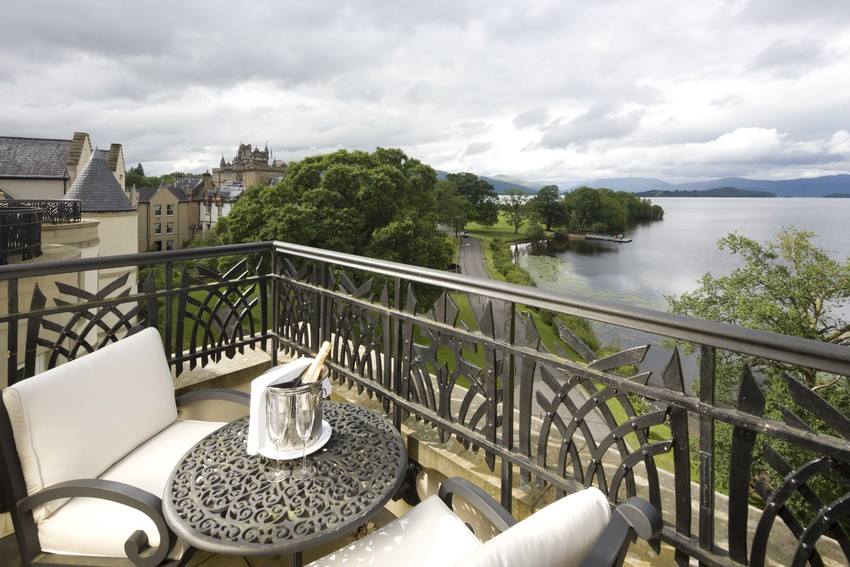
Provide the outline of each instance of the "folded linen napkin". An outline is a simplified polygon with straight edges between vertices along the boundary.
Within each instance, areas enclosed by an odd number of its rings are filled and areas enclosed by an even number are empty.
[[[249,419],[249,425],[247,443],[247,454],[256,455],[268,441],[266,433],[266,414],[265,392],[269,386],[286,383],[297,379],[310,365],[315,358],[303,357],[293,361],[273,367],[252,381],[250,394]],[[325,378],[322,383],[323,390],[326,397],[331,394],[331,386],[329,378]]]

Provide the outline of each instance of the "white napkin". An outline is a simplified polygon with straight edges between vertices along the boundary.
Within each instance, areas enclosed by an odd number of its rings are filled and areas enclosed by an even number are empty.
[[[256,455],[269,439],[266,433],[266,418],[265,414],[266,408],[265,395],[266,389],[270,386],[285,383],[297,379],[310,365],[315,358],[302,357],[294,361],[273,367],[252,381],[250,394],[249,419],[249,426],[247,442],[247,454]],[[323,392],[326,397],[331,393],[331,381],[327,378],[322,381]]]

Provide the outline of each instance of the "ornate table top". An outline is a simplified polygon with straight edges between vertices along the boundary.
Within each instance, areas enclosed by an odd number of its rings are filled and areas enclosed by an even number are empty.
[[[163,504],[165,518],[176,534],[189,544],[206,551],[243,555],[272,555],[292,553],[311,548],[349,532],[361,525],[387,502],[399,488],[406,469],[407,461],[403,440],[392,424],[374,412],[352,404],[325,402],[322,415],[334,432],[325,447],[306,458],[316,467],[316,475],[305,480],[288,479],[280,483],[271,482],[263,475],[265,458],[246,454],[248,417],[232,422],[201,440],[181,459],[167,482]]]

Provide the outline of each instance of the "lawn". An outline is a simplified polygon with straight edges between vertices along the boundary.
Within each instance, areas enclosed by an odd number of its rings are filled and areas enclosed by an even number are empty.
[[[485,266],[489,274],[495,279],[502,279],[495,267],[492,250],[489,244],[495,239],[502,239],[506,241],[517,240],[523,239],[525,235],[525,225],[521,226],[519,232],[515,234],[513,226],[509,223],[506,215],[500,214],[498,222],[489,228],[474,222],[467,225],[467,232],[471,235],[481,240],[481,245],[484,255]]]

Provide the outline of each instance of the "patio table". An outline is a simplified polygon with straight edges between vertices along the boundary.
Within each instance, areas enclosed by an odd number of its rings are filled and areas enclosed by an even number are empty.
[[[316,468],[316,474],[304,480],[291,478],[275,484],[264,476],[265,458],[246,454],[248,417],[235,420],[200,441],[180,460],[167,482],[163,502],[164,517],[178,537],[196,548],[214,553],[247,556],[290,555],[290,565],[302,565],[301,552],[354,531],[384,506],[400,487],[407,467],[407,455],[400,433],[383,417],[360,406],[345,403],[325,402],[323,413],[333,432],[326,446],[306,458]]]

